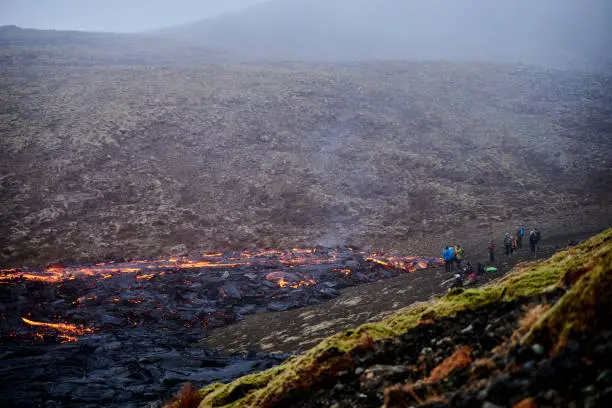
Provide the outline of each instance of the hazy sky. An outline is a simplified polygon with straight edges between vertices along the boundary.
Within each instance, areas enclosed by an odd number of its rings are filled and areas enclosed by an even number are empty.
[[[0,0],[0,25],[16,25],[29,28],[82,30],[93,31],[134,32],[160,28],[193,21],[217,14],[234,10],[266,0]]]

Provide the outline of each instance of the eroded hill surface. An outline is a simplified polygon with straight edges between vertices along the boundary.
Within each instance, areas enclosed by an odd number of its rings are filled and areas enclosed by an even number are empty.
[[[281,247],[346,244],[397,249],[405,253],[437,254],[441,239],[483,242],[490,231],[537,223],[548,230],[587,229],[610,219],[611,196],[610,77],[520,67],[450,63],[391,63],[265,66],[190,62],[166,64],[150,57],[144,66],[129,58],[107,58],[102,62],[79,59],[79,48],[50,45],[33,49],[13,45],[0,48],[6,62],[0,67],[0,224],[5,232],[0,238],[0,261],[5,265],[37,264],[63,259],[83,260],[149,256],[232,247]]]

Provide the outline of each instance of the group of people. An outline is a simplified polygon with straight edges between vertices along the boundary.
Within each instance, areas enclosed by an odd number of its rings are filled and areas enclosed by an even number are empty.
[[[525,226],[521,226],[514,236],[508,232],[505,233],[503,242],[505,255],[508,257],[512,255],[516,251],[522,247],[522,241],[526,232]],[[541,238],[540,232],[538,228],[535,228],[529,232],[529,240],[531,252],[535,258],[537,248]],[[493,240],[491,240],[488,246],[489,256],[489,260],[491,263],[495,262],[495,244]]]
[[[465,277],[475,281],[479,275],[483,275],[488,269],[497,270],[493,267],[486,269],[485,262],[479,262],[477,271],[475,271],[470,261],[467,261],[465,267],[462,263],[465,258],[465,250],[459,245],[454,246],[447,246],[442,250],[442,255],[445,265],[445,271],[454,273],[454,277],[442,283],[452,282],[449,290],[458,287],[463,287]],[[504,235],[504,251],[506,256],[511,256],[514,252],[522,247],[523,238],[527,235],[525,226],[521,226],[514,235],[507,232]],[[535,256],[538,245],[541,239],[541,235],[538,228],[533,228],[528,235],[531,253]],[[488,246],[490,264],[495,262],[495,244],[492,239]]]
[[[456,264],[458,270],[461,270],[462,266],[462,261],[464,257],[464,249],[459,245],[454,246],[446,246],[442,253],[442,257],[445,263],[445,268],[447,272],[454,272]]]

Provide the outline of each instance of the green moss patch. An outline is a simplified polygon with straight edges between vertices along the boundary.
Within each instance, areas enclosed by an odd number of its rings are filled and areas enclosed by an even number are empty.
[[[612,238],[601,243],[597,252],[593,253],[588,263],[582,264],[574,264],[574,268],[566,275],[566,281],[568,276],[579,277],[570,290],[545,314],[538,321],[522,341],[530,343],[539,342],[556,351],[564,348],[570,338],[577,336],[580,332],[597,329],[610,328],[609,316],[612,309]]]
[[[446,295],[433,301],[417,303],[405,310],[377,324],[367,324],[355,329],[329,337],[313,348],[299,356],[290,359],[278,367],[241,378],[229,384],[212,384],[202,390],[204,398],[200,408],[225,406],[240,407],[272,406],[281,396],[295,392],[302,392],[323,384],[338,372],[351,367],[349,353],[359,348],[372,347],[374,341],[402,334],[424,321],[453,316],[462,310],[479,308],[498,301],[510,301],[523,297],[531,297],[574,284],[576,275],[579,280],[562,300],[544,316],[538,327],[546,327],[554,337],[586,324],[596,317],[582,318],[581,305],[593,306],[601,297],[602,291],[609,290],[612,280],[610,272],[612,263],[612,228],[578,246],[558,253],[545,262],[520,264],[508,275],[484,287],[450,292]],[[565,314],[570,316],[567,324],[564,318]],[[606,282],[600,288],[597,282]]]

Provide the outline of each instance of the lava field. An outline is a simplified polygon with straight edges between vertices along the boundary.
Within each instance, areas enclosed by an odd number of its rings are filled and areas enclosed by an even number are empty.
[[[388,253],[370,253],[352,248],[315,248],[311,249],[259,250],[205,254],[198,258],[178,257],[165,259],[99,263],[90,265],[53,265],[43,270],[9,269],[0,271],[0,374],[9,396],[8,407],[39,403],[43,406],[85,406],[102,402],[110,406],[133,406],[165,397],[182,382],[191,381],[199,385],[231,378],[278,364],[285,357],[255,353],[239,356],[226,356],[196,346],[209,330],[233,323],[247,314],[280,311],[319,303],[338,295],[341,288],[440,266],[440,258],[404,257]]]

